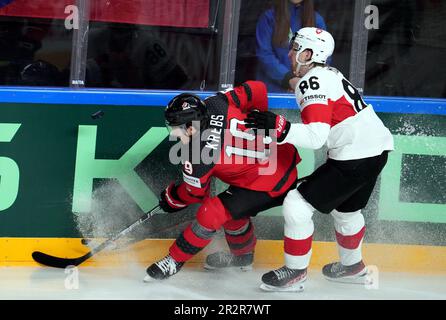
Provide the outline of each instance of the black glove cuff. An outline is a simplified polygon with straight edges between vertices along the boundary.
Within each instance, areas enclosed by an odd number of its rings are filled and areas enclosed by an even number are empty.
[[[281,135],[277,140],[277,142],[281,143],[286,137],[289,132],[291,125],[292,124],[288,121],[286,121],[285,129],[283,130]]]
[[[179,196],[177,192],[178,187],[175,183],[172,187],[170,194],[171,194],[171,195],[174,199],[175,200],[179,202],[180,202],[184,203],[183,202]]]
[[[171,213],[179,211],[185,209],[187,206],[179,208],[175,208],[170,206],[167,199],[166,193],[166,189],[161,192],[159,203],[160,206],[163,210],[165,212]],[[180,198],[177,191],[178,187],[177,185],[173,184],[169,192],[169,196],[175,201],[180,203],[184,203]]]

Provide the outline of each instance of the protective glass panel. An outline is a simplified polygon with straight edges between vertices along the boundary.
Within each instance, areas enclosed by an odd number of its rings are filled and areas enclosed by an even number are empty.
[[[303,26],[315,26],[329,31],[336,40],[336,49],[329,63],[348,76],[349,70],[354,12],[354,0],[333,1],[293,0],[243,0],[241,7],[236,69],[235,76],[235,85],[250,79],[262,80],[267,84],[269,92],[280,92],[285,93],[293,91],[289,83],[291,66],[288,56],[288,42],[293,32],[298,30]]]
[[[33,5],[24,0],[2,0],[0,4],[0,85],[19,86],[68,86],[71,60],[72,34],[64,19],[69,15],[64,14],[65,6],[65,1],[33,1]]]
[[[367,64],[365,83],[365,95],[427,97],[446,98],[446,64],[444,60],[446,53],[446,30],[445,26],[446,8],[446,2],[438,0],[376,0],[371,2],[378,10],[379,15],[374,21],[370,18],[370,28],[368,45]]]
[[[120,88],[209,90],[216,89],[218,84],[219,58],[218,43],[221,36],[218,32],[218,24],[222,15],[222,1],[197,0],[189,1],[159,0],[142,1],[126,0],[114,1],[112,6],[99,5],[105,1],[92,1],[86,79],[86,87]]]

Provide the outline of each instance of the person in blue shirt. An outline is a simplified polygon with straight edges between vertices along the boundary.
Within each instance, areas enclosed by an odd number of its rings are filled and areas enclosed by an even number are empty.
[[[291,65],[288,55],[289,49],[288,45],[293,33],[304,27],[315,27],[326,30],[326,25],[324,20],[320,14],[315,12],[313,0],[274,0],[272,8],[264,12],[260,17],[257,23],[256,30],[256,53],[258,61],[256,80],[260,80],[266,83],[269,92],[294,92],[294,90],[299,78],[295,76],[291,70]]]
[[[13,0],[0,0],[0,8],[2,8],[7,5],[11,3]]]

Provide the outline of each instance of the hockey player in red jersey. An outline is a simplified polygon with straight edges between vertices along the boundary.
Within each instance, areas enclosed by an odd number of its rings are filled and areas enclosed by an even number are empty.
[[[375,113],[372,106],[365,103],[357,89],[337,70],[326,65],[326,61],[334,51],[334,38],[326,31],[315,28],[301,28],[293,38],[289,55],[295,75],[301,78],[294,91],[301,111],[302,123],[290,123],[282,116],[269,112],[251,112],[246,121],[246,127],[270,130],[274,130],[279,144],[291,144],[297,147],[320,149],[325,143],[328,149],[328,160],[295,189],[289,192],[284,201],[283,212],[285,220],[284,233],[285,266],[263,275],[261,289],[273,291],[302,291],[311,255],[312,236],[314,229],[312,215],[316,210],[333,216],[340,261],[325,265],[322,271],[324,276],[329,280],[346,282],[363,282],[367,271],[362,259],[361,246],[365,231],[365,224],[361,211],[367,204],[379,174],[386,164],[388,151],[393,150],[393,140],[392,135]]]
[[[209,255],[206,260],[205,269],[215,269],[229,267],[236,267],[246,270],[252,267],[256,239],[250,217],[254,216],[259,212],[282,204],[286,193],[296,187],[297,171],[296,166],[299,162],[300,158],[294,146],[288,144],[280,146],[271,142],[271,138],[262,136],[257,137],[251,129],[247,130],[244,123],[247,113],[254,110],[266,111],[268,104],[266,87],[264,83],[256,81],[249,81],[230,91],[214,95],[203,101],[197,96],[186,93],[179,95],[170,101],[165,111],[166,122],[173,136],[180,138],[183,145],[189,147],[186,151],[181,148],[181,159],[183,167],[183,182],[178,184],[172,183],[161,193],[160,206],[167,212],[179,211],[194,203],[202,203],[193,222],[183,231],[170,248],[166,257],[148,267],[145,282],[154,279],[165,279],[179,271],[185,262],[189,260],[209,243],[216,231],[223,227],[230,252],[219,252]],[[215,177],[230,185],[227,190],[214,197],[209,195],[211,177]]]

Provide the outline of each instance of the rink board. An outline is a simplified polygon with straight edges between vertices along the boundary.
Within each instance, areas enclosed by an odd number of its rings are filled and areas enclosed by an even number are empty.
[[[364,259],[369,266],[375,267],[382,271],[397,272],[413,272],[431,274],[446,274],[446,247],[438,246],[427,246],[384,244],[373,244],[369,243],[363,245],[363,253]],[[88,252],[89,248],[81,244],[81,239],[67,238],[41,238],[37,239],[25,238],[2,238],[0,242],[0,266],[37,266],[38,264],[31,259],[31,252],[36,251],[42,251],[46,253],[61,257],[71,258],[80,256]],[[143,265],[148,265],[158,260],[166,255],[174,239],[147,239],[136,243],[100,253],[85,262],[81,266],[94,266],[103,267],[115,265],[116,266],[137,263]],[[283,242],[278,240],[259,240],[256,246],[255,257],[255,267],[269,266],[278,267],[283,265]],[[332,242],[323,242],[315,241],[312,246],[313,253],[310,268],[315,269],[320,269],[326,264],[338,260],[336,244]],[[225,243],[220,238],[212,242],[208,247],[191,259],[190,263],[203,264],[207,254],[227,248]],[[98,243],[103,239],[97,239]]]
[[[179,92],[113,91],[89,90],[82,91],[0,88],[0,237],[2,245],[25,241],[13,250],[2,251],[2,264],[27,261],[14,258],[15,253],[29,258],[30,251],[33,244],[40,243],[40,249],[56,247],[67,254],[83,248],[71,243],[81,236],[96,237],[105,236],[119,231],[157,203],[157,194],[171,181],[180,179],[178,168],[170,164],[168,156],[171,144],[168,140],[163,117],[164,105]],[[372,103],[383,121],[390,129],[395,138],[396,150],[390,154],[389,161],[380,178],[364,214],[368,227],[365,240],[368,246],[392,246],[396,244],[409,248],[403,261],[410,258],[410,254],[423,255],[417,248],[442,250],[446,244],[446,130],[445,122],[446,101],[438,99],[422,99],[367,97],[367,101]],[[134,235],[135,239],[174,239],[193,217],[196,208],[189,208],[184,213],[157,217]],[[274,242],[274,259],[281,259],[283,231],[283,218],[279,207],[260,214],[253,220],[261,245]],[[316,247],[331,248],[335,239],[331,218],[321,214],[314,214]],[[293,95],[269,95],[270,107],[284,114],[292,121],[299,121]],[[302,162],[298,167],[300,177],[309,174],[325,160],[325,150],[315,151],[301,149]],[[95,120],[90,116],[101,109],[105,114]],[[396,255],[391,251],[384,259],[390,259]],[[95,217],[88,221],[91,212],[99,213]],[[217,182],[215,189],[220,190],[224,187]],[[198,93],[204,97],[210,93]]]

